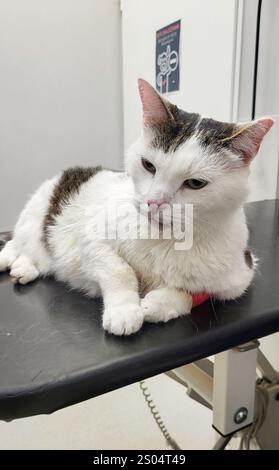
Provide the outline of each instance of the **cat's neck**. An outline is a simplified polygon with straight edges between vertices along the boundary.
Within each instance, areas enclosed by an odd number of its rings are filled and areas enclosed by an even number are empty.
[[[220,236],[225,237],[245,220],[244,212],[242,207],[238,207],[229,211],[224,209],[222,210],[211,212],[210,213],[200,210],[193,211],[193,232],[194,244],[208,243],[215,240]]]

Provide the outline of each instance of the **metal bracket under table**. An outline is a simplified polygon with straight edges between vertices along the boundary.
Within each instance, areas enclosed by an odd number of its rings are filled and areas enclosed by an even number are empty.
[[[241,445],[249,445],[251,439],[255,438],[258,446],[263,449],[279,449],[279,374],[272,366],[259,348],[259,341],[255,340],[215,355],[214,363],[207,358],[188,365],[183,366],[168,372],[167,375],[181,384],[187,387],[187,393],[192,399],[213,410],[213,427],[220,436],[213,449],[224,449],[236,432],[241,438]]]

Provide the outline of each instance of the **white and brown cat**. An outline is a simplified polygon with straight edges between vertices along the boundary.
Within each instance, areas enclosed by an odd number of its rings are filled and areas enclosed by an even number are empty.
[[[248,232],[242,206],[248,193],[249,164],[257,153],[263,138],[273,124],[273,120],[268,118],[244,124],[225,123],[202,117],[198,114],[185,112],[163,99],[145,80],[139,80],[139,92],[143,108],[143,129],[141,135],[128,151],[124,173],[118,173],[100,168],[70,168],[43,183],[27,203],[18,220],[11,240],[0,253],[0,271],[10,269],[10,276],[18,283],[25,284],[41,276],[50,274],[92,297],[102,295],[104,300],[103,329],[118,335],[131,334],[139,330],[144,321],[164,322],[190,312],[192,305],[192,294],[205,292],[219,299],[233,299],[242,295],[250,284],[254,273],[254,258],[247,249]],[[123,203],[132,204],[137,210],[141,203],[149,206],[151,217],[163,213],[165,206],[193,204],[193,246],[187,250],[175,250],[175,239],[107,239],[89,236],[88,227],[98,215],[89,208],[114,206]]]

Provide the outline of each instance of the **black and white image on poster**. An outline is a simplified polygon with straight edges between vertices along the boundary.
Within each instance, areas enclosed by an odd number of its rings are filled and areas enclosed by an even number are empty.
[[[179,62],[180,60],[179,51],[180,33],[181,19],[171,24],[162,28],[156,32],[156,88],[161,93],[166,93],[179,90],[180,66]]]

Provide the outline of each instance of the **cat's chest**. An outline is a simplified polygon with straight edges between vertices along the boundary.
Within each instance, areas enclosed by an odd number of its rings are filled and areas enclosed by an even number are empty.
[[[163,243],[155,243],[151,241],[141,240],[135,240],[119,246],[120,253],[133,268],[136,272],[141,283],[153,288],[162,285],[172,286],[178,288],[195,290],[201,288],[210,274],[204,259],[205,254],[194,249],[180,251],[175,249],[173,243],[167,241]]]

